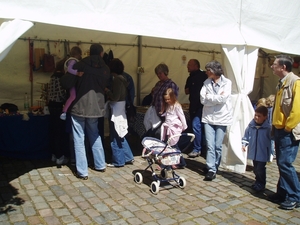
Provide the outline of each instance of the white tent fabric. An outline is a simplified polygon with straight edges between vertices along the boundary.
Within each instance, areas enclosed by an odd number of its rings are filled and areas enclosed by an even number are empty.
[[[210,35],[216,33],[216,30],[220,30],[227,31],[222,34],[222,43],[233,44],[243,44],[244,42],[239,30],[239,23],[241,0],[235,0],[223,4],[221,0],[215,1],[211,1],[205,0],[200,2],[192,0],[184,1],[173,0],[164,2],[159,0],[143,1],[128,0],[124,1],[114,0],[78,0],[70,1],[48,0],[43,1],[35,0],[9,1],[1,0],[1,8],[8,9],[1,12],[1,17],[6,18],[18,18],[31,21],[75,27],[94,30],[98,30],[155,37],[168,38],[191,41],[198,41],[198,37],[201,36],[201,41],[211,43],[219,43],[220,38],[216,35]],[[220,9],[218,14],[214,10]]]
[[[33,26],[32,22],[15,19],[15,20],[7,22],[2,23],[0,27],[0,62],[2,61],[4,57],[5,57],[12,47],[15,41],[25,32]]]
[[[144,1],[128,0],[124,1],[114,0],[74,0],[70,1],[52,0],[41,1],[37,0],[9,1],[0,0],[1,14],[2,18],[12,19],[17,18],[34,22],[101,31],[144,36],[169,40],[176,40],[218,44],[222,44],[223,56],[223,65],[226,70],[226,74],[233,82],[232,97],[234,105],[234,122],[228,130],[225,142],[222,164],[227,168],[232,169],[237,172],[244,172],[246,161],[245,155],[241,151],[240,141],[243,131],[253,116],[252,106],[247,96],[252,90],[257,59],[257,52],[259,47],[292,54],[300,55],[300,29],[292,27],[300,20],[300,1],[292,0],[287,2],[268,0],[263,1],[243,0],[233,0],[229,1],[217,0],[213,1],[209,0],[196,1],[192,0],[181,1],[177,0],[167,1],[154,0]]]
[[[223,149],[222,165],[227,168],[239,172],[245,172],[247,161],[245,152],[242,152],[241,147],[241,143],[240,141],[249,122],[253,117],[253,107],[247,95],[251,92],[253,86],[255,70],[258,48],[246,46],[233,46],[221,45],[225,56],[223,64],[226,69],[226,73],[232,82],[232,90],[233,114],[233,124],[228,128],[225,139]]]
[[[155,37],[211,43],[238,45],[248,45],[262,47],[281,52],[286,52],[295,54],[299,54],[300,50],[300,43],[298,40],[300,31],[297,28],[297,22],[300,18],[299,10],[300,6],[300,1],[296,0],[291,0],[287,2],[268,0],[263,1],[243,0],[233,0],[229,1],[217,0],[213,1],[207,0],[197,1],[193,0],[179,1],[181,0],[162,1],[158,0],[144,1],[128,0],[124,1],[114,0],[75,0],[71,1],[49,0],[30,0],[14,1],[0,0],[1,11],[1,18],[18,18],[30,21],[96,30]]]

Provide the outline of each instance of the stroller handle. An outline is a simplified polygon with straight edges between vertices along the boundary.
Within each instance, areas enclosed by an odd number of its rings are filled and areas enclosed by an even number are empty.
[[[182,134],[177,134],[169,137],[168,141],[167,139],[167,143],[169,146],[170,141],[174,138],[182,136],[187,136],[191,137],[190,142],[194,142],[193,141],[195,137],[196,136],[192,133],[180,133]]]

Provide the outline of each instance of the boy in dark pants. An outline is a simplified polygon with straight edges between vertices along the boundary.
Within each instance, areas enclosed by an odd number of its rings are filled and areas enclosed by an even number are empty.
[[[271,126],[268,120],[268,108],[264,106],[260,106],[255,109],[255,115],[253,120],[249,124],[245,131],[244,137],[242,139],[242,150],[246,152],[246,148],[248,145],[247,159],[253,160],[255,179],[256,179],[255,183],[250,187],[257,192],[263,191],[265,189],[266,181],[266,163],[270,160],[271,150]]]

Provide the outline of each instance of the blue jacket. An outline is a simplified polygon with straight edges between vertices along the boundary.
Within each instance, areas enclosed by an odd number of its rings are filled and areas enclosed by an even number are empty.
[[[259,127],[258,128],[253,118],[253,120],[249,123],[249,124],[245,131],[244,137],[242,138],[242,142],[243,146],[248,146],[248,154],[247,158],[251,160],[263,162],[267,162],[270,160],[271,150],[271,126],[267,118],[263,124]]]

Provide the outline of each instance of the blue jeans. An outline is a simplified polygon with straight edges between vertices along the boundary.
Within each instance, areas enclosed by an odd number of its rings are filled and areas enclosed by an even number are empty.
[[[227,127],[218,125],[204,124],[204,126],[206,141],[207,147],[206,164],[208,171],[216,173],[220,164],[221,160],[222,152],[222,145],[224,137],[226,130]]]
[[[94,168],[100,170],[105,169],[106,165],[104,151],[102,143],[101,138],[98,131],[98,118],[89,118],[79,117],[72,114],[72,127],[75,153],[77,174],[80,176],[88,176],[88,166],[86,153],[85,146],[85,134],[86,134],[92,150],[94,161]]]
[[[114,126],[114,123],[110,121],[110,137],[112,152],[112,164],[115,166],[124,166],[126,162],[129,162],[134,159],[131,149],[125,137],[121,138],[117,133]]]
[[[299,181],[296,170],[292,164],[296,159],[299,147],[299,141],[295,141],[292,132],[285,132],[284,129],[276,129],[274,134],[275,140],[276,160],[278,167],[280,176],[277,185],[277,193],[286,198],[286,200],[300,202],[300,186]]]
[[[201,153],[202,145],[202,137],[203,133],[202,131],[203,127],[203,123],[201,122],[202,114],[202,109],[198,109],[198,110],[194,116],[195,117],[190,119],[192,119],[192,125],[193,133],[195,136],[195,138],[193,142],[194,147],[193,148],[193,152]]]
[[[274,157],[274,155],[275,151],[274,153],[275,149],[275,142],[274,137],[271,137],[271,153]]]

